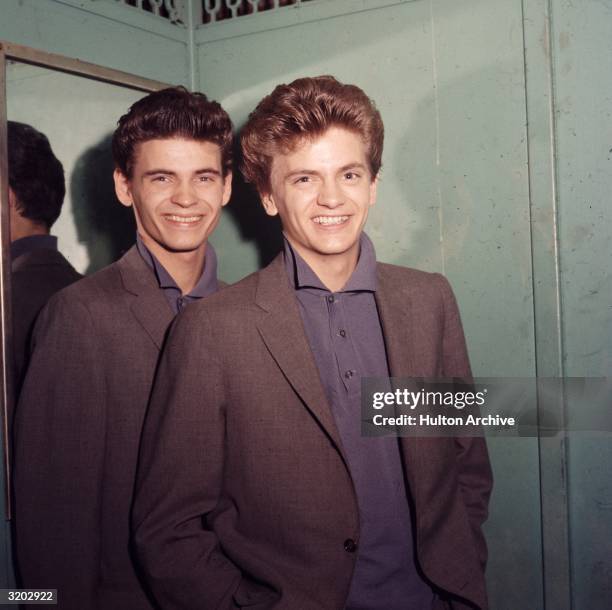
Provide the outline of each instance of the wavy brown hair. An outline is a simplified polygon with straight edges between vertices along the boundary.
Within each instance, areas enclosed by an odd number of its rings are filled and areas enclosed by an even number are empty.
[[[260,194],[268,194],[270,189],[270,174],[273,154],[280,152],[289,152],[303,140],[316,138],[333,126],[346,128],[359,134],[366,143],[369,166],[373,179],[381,168],[384,134],[384,126],[379,112],[374,103],[358,86],[341,83],[331,75],[296,79],[291,83],[278,85],[269,95],[263,98],[251,114],[241,133],[242,161],[241,169],[246,181],[254,184]]]

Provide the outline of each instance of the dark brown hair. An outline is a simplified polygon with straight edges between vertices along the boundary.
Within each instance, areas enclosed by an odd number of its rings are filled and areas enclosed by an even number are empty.
[[[272,93],[262,99],[250,116],[241,133],[241,143],[243,159],[241,169],[246,181],[254,184],[260,193],[269,194],[272,157],[275,152],[289,152],[304,138],[311,139],[321,135],[332,126],[344,127],[357,133],[363,138],[367,146],[370,170],[373,179],[380,171],[384,136],[384,126],[379,112],[374,103],[358,86],[341,83],[330,75],[297,79],[290,83],[277,86]]]
[[[65,193],[64,167],[54,154],[47,137],[29,125],[19,122],[7,121],[8,169],[9,184],[17,200],[17,210],[24,217],[50,228],[60,215]]]
[[[115,165],[126,177],[130,178],[133,170],[136,146],[140,143],[155,139],[182,138],[211,142],[218,145],[221,150],[223,171],[226,175],[232,164],[232,124],[228,115],[219,103],[210,100],[202,93],[193,93],[182,87],[172,87],[152,93],[134,103],[126,114],[119,119],[118,126],[113,135],[112,148]]]

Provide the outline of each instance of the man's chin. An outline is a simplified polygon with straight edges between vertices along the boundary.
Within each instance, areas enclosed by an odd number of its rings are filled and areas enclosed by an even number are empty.
[[[326,243],[322,243],[318,244],[317,250],[319,254],[323,255],[336,256],[350,253],[356,248],[358,248],[359,240],[358,236],[357,239],[349,240],[331,240]]]
[[[206,246],[206,240],[195,243],[194,242],[188,243],[167,243],[159,244],[163,249],[170,253],[177,254],[186,254],[195,253],[199,251]]]

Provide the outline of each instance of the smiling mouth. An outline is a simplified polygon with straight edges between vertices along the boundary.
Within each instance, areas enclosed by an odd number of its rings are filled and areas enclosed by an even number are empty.
[[[177,223],[185,225],[189,225],[194,224],[203,219],[203,215],[197,215],[183,216],[171,214],[165,214],[164,218],[174,223]]]
[[[340,225],[348,221],[349,217],[347,214],[342,216],[317,216],[312,219],[315,223],[326,226],[336,225]]]

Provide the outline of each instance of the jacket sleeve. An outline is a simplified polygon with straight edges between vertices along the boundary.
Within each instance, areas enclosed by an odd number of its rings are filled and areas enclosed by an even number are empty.
[[[32,356],[16,412],[14,453],[15,539],[18,566],[23,586],[29,588],[57,588],[60,608],[94,608],[93,596],[99,571],[100,532],[100,501],[105,439],[105,407],[104,378],[97,361],[96,333],[90,313],[84,305],[59,295],[52,300],[40,315],[34,331]]]
[[[454,439],[456,443],[459,484],[476,544],[477,553],[482,566],[486,566],[487,554],[487,545],[481,528],[488,515],[488,506],[493,480],[485,437],[465,437],[459,436]],[[444,304],[443,377],[471,378],[471,372],[464,334],[456,301],[447,280],[439,275]]]
[[[221,494],[224,459],[225,422],[223,384],[223,369],[215,358],[213,332],[202,310],[195,305],[178,316],[171,330],[158,370],[143,432],[132,519],[137,554],[146,579],[159,605],[167,610],[183,608],[221,609],[234,607],[232,597],[241,580],[241,573],[222,551],[215,533],[207,527],[207,515],[215,509]]]

